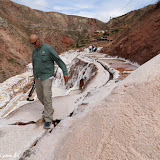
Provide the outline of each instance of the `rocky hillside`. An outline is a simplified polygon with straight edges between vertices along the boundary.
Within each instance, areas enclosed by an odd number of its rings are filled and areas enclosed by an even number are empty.
[[[77,45],[77,41],[98,29],[105,29],[105,23],[95,19],[88,18],[77,16],[73,16],[52,12],[43,12],[38,10],[34,10],[28,7],[17,4],[9,0],[0,0],[1,5],[0,10],[0,78],[0,82],[2,82],[8,78],[21,72],[24,71],[25,65],[31,62],[31,57],[32,47],[28,41],[29,35],[32,33],[37,33],[45,43],[52,45],[58,53],[62,52],[73,47]]]
[[[113,18],[107,25],[108,31],[110,27],[110,35],[113,40],[112,42],[108,43],[107,43],[106,47],[103,48],[102,52],[104,52],[113,56],[118,56],[126,58],[131,60],[132,61],[140,63],[138,64],[142,64],[144,63],[155,56],[160,53],[160,21],[160,1],[156,3],[158,4],[148,6],[144,8],[128,13],[127,14],[117,18]]]
[[[47,43],[53,46],[58,53],[62,52],[75,47],[78,47],[84,43],[90,43],[94,39],[103,35],[99,36],[100,35],[94,33],[95,30],[108,30],[109,33],[105,32],[104,37],[110,35],[109,38],[114,40],[111,42],[103,42],[103,46],[105,46],[101,52],[115,56],[115,55],[123,57],[142,64],[150,59],[156,55],[160,52],[160,6],[160,2],[157,2],[157,4],[148,6],[139,10],[133,11],[122,16],[116,18],[112,18],[107,24],[95,19],[77,16],[65,15],[60,13],[52,12],[43,12],[38,10],[34,10],[28,7],[17,4],[9,0],[0,0],[1,5],[0,10],[0,78],[0,83],[12,76],[20,73],[24,71],[25,65],[31,62],[31,58],[32,48],[28,41],[29,35],[32,33],[36,33],[39,35],[43,42]],[[96,41],[94,45],[100,46],[102,44]]]

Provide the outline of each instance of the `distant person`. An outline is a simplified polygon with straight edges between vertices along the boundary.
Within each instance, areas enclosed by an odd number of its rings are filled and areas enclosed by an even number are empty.
[[[53,120],[53,116],[54,110],[52,106],[52,84],[54,72],[54,62],[56,62],[63,72],[65,83],[67,83],[68,79],[68,75],[66,66],[64,62],[61,59],[56,52],[51,46],[44,43],[40,41],[40,39],[36,34],[32,34],[29,39],[30,42],[33,46],[34,47],[32,55],[33,72],[35,84],[36,88],[37,96],[40,101],[44,106],[44,110],[42,114],[42,115],[44,118],[44,127],[45,129],[49,129],[51,125]]]
[[[92,46],[89,46],[89,52],[92,52]]]
[[[93,48],[93,52],[96,52],[97,50],[97,46]]]
[[[92,51],[93,53],[94,46],[93,44],[92,47]]]

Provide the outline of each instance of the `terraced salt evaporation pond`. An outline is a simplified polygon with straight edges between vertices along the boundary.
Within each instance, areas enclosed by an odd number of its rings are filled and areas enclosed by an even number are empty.
[[[102,61],[108,64],[110,67],[115,69],[119,71],[119,78],[117,79],[122,80],[125,78],[133,71],[139,67],[140,66],[136,63],[133,63],[129,61],[122,58],[112,57],[109,56],[105,54],[101,53],[90,53],[89,56],[92,57],[97,60]]]
[[[123,60],[117,59],[113,59],[109,58],[111,59],[102,59],[102,61],[106,62],[108,64],[113,68],[119,71],[120,72],[120,76],[119,79],[121,80],[128,76],[130,73],[136,69],[137,69],[137,66],[134,66],[134,65],[127,62]]]
[[[31,69],[28,73],[23,75],[17,76],[16,76],[13,83],[15,87],[10,86],[8,89],[4,82],[5,87],[3,89],[3,82],[1,85],[1,91],[0,100],[1,104],[4,104],[4,108],[3,105],[0,110],[0,116],[3,117],[9,115],[7,114],[11,112],[14,110],[27,103],[26,99],[29,92],[29,87],[30,89],[33,80],[32,73]],[[131,63],[128,61],[123,59],[115,58],[107,56],[104,54],[96,52],[94,53],[89,53],[88,50],[84,50],[83,52],[71,51],[69,53],[65,53],[62,57],[64,58],[62,58],[68,66],[75,57],[81,56],[82,59],[88,58],[92,61],[93,59],[93,65],[95,60],[96,61],[97,61],[108,64],[110,67],[119,71],[119,75],[118,80],[122,80],[138,67],[138,65],[136,64]],[[82,63],[81,61],[81,67],[75,68],[78,66],[73,64],[71,65],[74,66],[74,70],[78,70],[80,69],[80,70],[84,73],[80,75],[77,71],[73,77],[70,81],[69,84],[73,83],[73,82],[77,81],[77,84],[69,87],[70,89],[66,90],[64,86],[63,76],[62,73],[56,76],[59,77],[53,82],[55,83],[52,89],[53,93],[53,97],[62,96],[69,94],[76,94],[82,91],[79,89],[84,87],[83,86],[79,87],[79,82],[81,78],[84,74],[86,71],[86,75],[85,79],[90,76],[91,76],[90,70],[94,69],[90,65],[91,69],[87,71],[88,66],[87,63]],[[31,100],[33,98],[37,99],[35,91],[32,98],[31,96]],[[80,63],[76,60],[76,61],[71,63]],[[9,85],[9,82],[5,83]],[[13,81],[13,76],[12,78],[12,83]],[[17,86],[16,83],[16,79],[17,81]],[[87,62],[89,63],[91,64],[91,62]],[[106,72],[105,68],[104,71]],[[19,83],[22,82],[24,83]]]

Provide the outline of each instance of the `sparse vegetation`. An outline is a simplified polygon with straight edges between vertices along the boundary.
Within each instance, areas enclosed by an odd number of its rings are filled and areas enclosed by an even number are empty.
[[[79,48],[79,43],[77,41],[76,46],[76,48]]]
[[[73,43],[69,46],[67,47],[69,48],[74,48],[75,45]]]
[[[104,32],[103,36],[109,36],[109,33],[105,32]]]
[[[11,57],[7,59],[8,62],[13,64],[17,64],[20,65],[20,64],[17,60],[12,58],[13,57]]]
[[[7,79],[6,76],[7,78],[5,71],[0,71],[0,74],[2,78],[0,79],[0,83]]]
[[[112,29],[111,32],[113,34],[117,33],[119,30],[117,27],[116,29]]]

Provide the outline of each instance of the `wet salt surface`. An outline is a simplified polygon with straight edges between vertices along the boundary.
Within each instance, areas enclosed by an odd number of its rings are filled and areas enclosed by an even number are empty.
[[[102,61],[106,62],[108,64],[113,68],[119,71],[120,72],[120,76],[119,79],[123,79],[127,77],[131,72],[126,72],[129,71],[133,71],[138,68],[136,67],[138,66],[135,66],[131,64],[126,61],[118,59],[102,59]]]
[[[98,103],[99,103],[108,95],[109,95],[112,90],[116,85],[115,80],[110,80],[108,83],[109,77],[109,73],[103,68],[101,64],[96,62],[94,58],[86,51],[76,53],[74,50],[73,57],[81,56],[79,58],[87,63],[91,62],[95,64],[98,69],[96,76],[89,83],[84,90],[78,90],[77,86],[67,91],[62,84],[65,83],[60,79],[55,81],[55,84],[53,88],[53,96],[57,96],[53,100],[53,104],[55,111],[54,115],[54,119],[62,119],[61,123],[57,126],[55,130],[53,131],[54,137],[52,137],[52,144],[50,144],[51,140],[44,137],[41,139],[41,143],[35,147],[39,148],[40,153],[34,154],[42,157],[46,156],[48,157],[50,153],[55,149],[57,144],[61,141],[63,136],[67,133],[68,127],[73,124],[72,120],[77,116],[80,117],[85,115],[92,108]],[[8,153],[14,153],[15,146],[18,145],[20,146],[17,150],[20,156],[29,148],[30,148],[37,138],[42,136],[45,132],[41,126],[38,130],[35,135],[36,126],[31,125],[27,125],[23,130],[23,135],[19,132],[19,136],[24,136],[25,141],[20,141],[16,135],[19,129],[13,127],[10,128],[10,135],[13,139],[13,142],[8,149],[8,143],[10,143],[10,139],[7,140],[7,135],[1,139],[1,143],[4,143],[3,148],[1,148],[2,153],[6,153],[6,148]],[[31,121],[35,121],[40,118],[43,110],[43,107],[38,100],[25,105],[16,110],[9,115],[4,119],[1,120],[1,130],[4,130],[6,133],[9,132],[9,128],[8,124],[14,123],[20,121],[24,122]],[[52,151],[47,150],[47,155],[43,154],[44,150],[43,148],[48,142],[47,146],[50,145],[52,146]],[[106,61],[104,54],[94,53],[96,57],[100,56],[100,60]],[[66,59],[69,65],[69,59],[67,54],[66,58],[64,54],[64,59]],[[73,117],[68,117],[73,110]],[[112,62],[110,58],[109,64],[115,61],[115,58]],[[116,68],[123,66],[123,63]],[[25,135],[25,130],[27,133],[27,138]],[[123,62],[118,60],[116,63]],[[73,53],[69,53],[71,58],[72,54]],[[34,159],[33,157],[28,159]],[[55,144],[53,147],[53,143]]]

